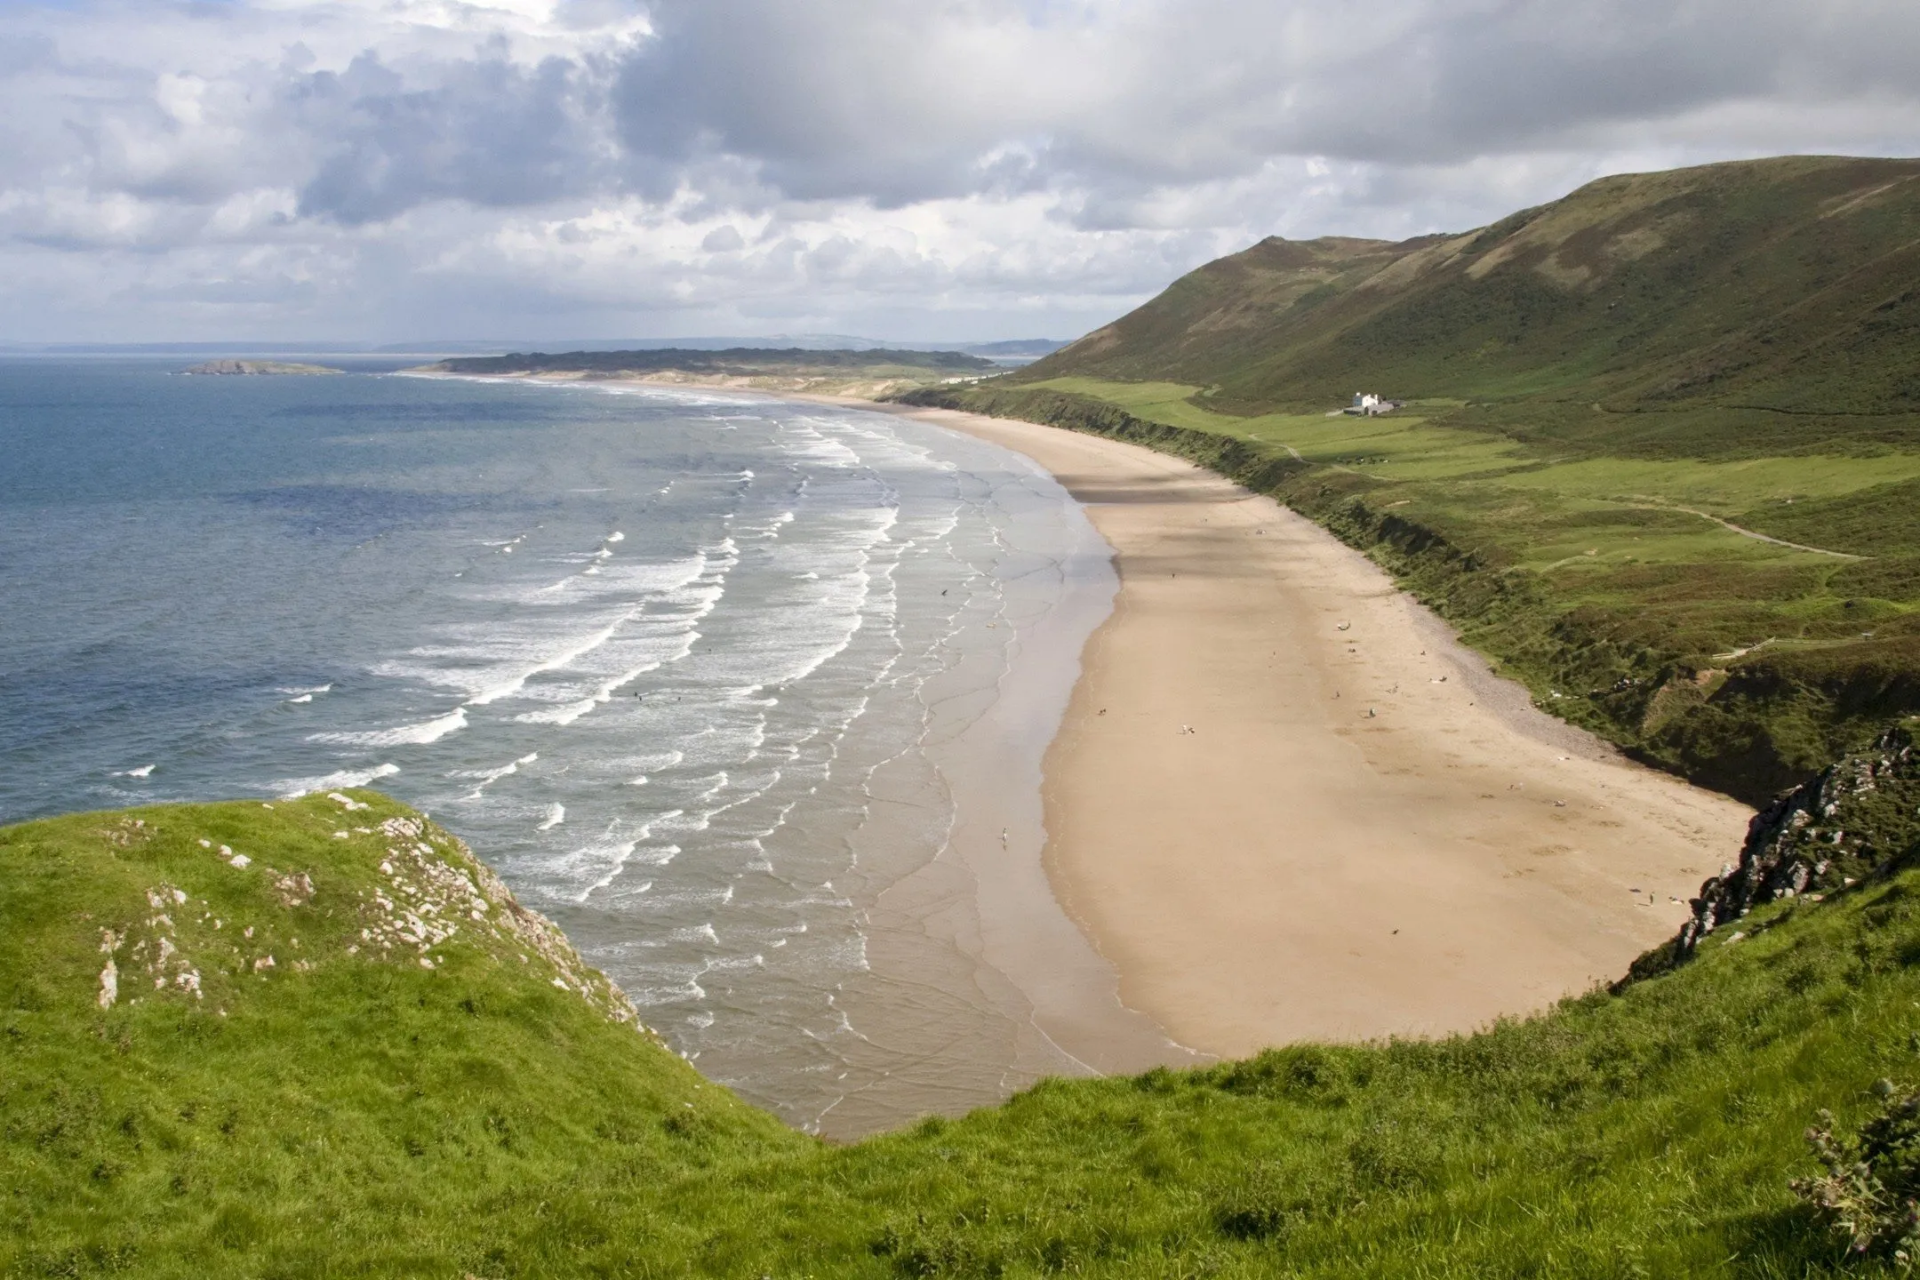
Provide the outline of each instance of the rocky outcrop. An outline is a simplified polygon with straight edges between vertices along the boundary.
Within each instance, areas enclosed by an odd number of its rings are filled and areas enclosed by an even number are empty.
[[[1920,754],[1911,731],[1898,726],[1883,733],[1868,750],[1846,756],[1803,785],[1784,792],[1753,818],[1739,860],[1705,882],[1691,905],[1694,914],[1674,939],[1637,960],[1621,986],[1671,970],[1691,957],[1704,937],[1769,902],[1804,895],[1816,900],[1920,858]]]

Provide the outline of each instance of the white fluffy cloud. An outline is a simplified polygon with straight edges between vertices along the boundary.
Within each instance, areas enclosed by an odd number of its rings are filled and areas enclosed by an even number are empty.
[[[1402,236],[1474,225],[1608,171],[1796,150],[1910,154],[1920,149],[1920,8],[1905,0],[1600,0],[1579,7],[1539,0],[844,0],[68,0],[0,0],[0,339],[547,337],[831,330],[919,338],[1071,334],[1118,313],[1192,265],[1270,233]]]

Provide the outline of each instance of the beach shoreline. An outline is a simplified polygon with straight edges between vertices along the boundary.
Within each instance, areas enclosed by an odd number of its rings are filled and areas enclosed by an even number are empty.
[[[1226,1057],[1301,1040],[1346,1041],[1470,1031],[1618,978],[1633,958],[1676,931],[1701,880],[1737,853],[1750,809],[1623,758],[1608,744],[1542,712],[1368,559],[1307,519],[1192,464],[1134,445],[1039,425],[939,410],[911,414],[1025,453],[1058,477],[1114,549],[1122,586],[1112,615],[1087,644],[1082,677],[1045,763],[1046,865],[1057,896],[1119,972],[1121,996],[1185,1045]]]
[[[1143,447],[1036,424],[834,396],[716,386],[711,389],[912,417],[1021,452],[1061,482],[1112,549],[1121,586],[1111,614],[1093,633],[1042,769],[1043,883],[1117,978],[1117,1011],[1082,984],[1033,1017],[1055,1047],[1097,1071],[1247,1055],[1275,1044],[1466,1032],[1616,979],[1636,956],[1674,933],[1700,881],[1737,853],[1750,809],[1623,758],[1610,744],[1544,713],[1367,558],[1309,520],[1195,465]],[[1149,1018],[1163,1037],[1113,1036],[1112,1011]],[[1043,988],[1045,975],[1002,967],[1023,992]],[[1008,904],[976,897],[983,924]],[[1017,957],[1021,947],[1001,929],[1000,951]]]
[[[966,439],[968,450],[992,455],[993,487],[970,500],[1019,505],[1042,520],[1003,529],[999,615],[980,619],[947,645],[946,666],[922,687],[926,721],[914,746],[885,757],[848,757],[849,776],[860,774],[864,816],[846,832],[818,833],[822,840],[844,841],[855,868],[833,885],[858,906],[862,958],[824,988],[844,1023],[832,1038],[839,1080],[792,1120],[807,1131],[838,1142],[897,1127],[925,1114],[961,1115],[1047,1077],[1133,1074],[1159,1065],[1192,1066],[1211,1059],[1171,1041],[1160,1024],[1121,1001],[1119,973],[1065,907],[1045,870],[1044,763],[1076,686],[1087,640],[1109,616],[1117,586],[1110,547],[1048,470],[1016,450]],[[822,409],[822,418],[871,413],[874,402],[723,385],[413,372],[404,376],[674,395],[711,390],[747,406],[762,400]],[[917,434],[953,438],[941,427],[897,421]],[[936,834],[926,824],[936,807],[952,813]]]

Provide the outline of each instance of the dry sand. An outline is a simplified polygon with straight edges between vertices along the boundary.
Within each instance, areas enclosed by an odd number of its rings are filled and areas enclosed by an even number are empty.
[[[1119,973],[1121,998],[1189,1047],[1228,1056],[1299,1039],[1352,1039],[1468,1030],[1619,976],[1637,954],[1673,934],[1699,881],[1736,855],[1750,810],[1619,758],[1602,743],[1540,712],[1363,557],[1305,519],[1191,464],[1135,446],[1031,424],[933,410],[913,415],[1009,447],[1045,466],[1082,502],[1115,552],[1122,586],[1112,617],[1094,634],[1061,729],[1045,757],[1046,870],[1061,901]]]

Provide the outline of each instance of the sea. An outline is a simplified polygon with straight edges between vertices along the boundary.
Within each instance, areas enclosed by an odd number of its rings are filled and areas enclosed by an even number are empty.
[[[706,1073],[805,1129],[844,1134],[992,1101],[1040,1074],[1077,1065],[1033,1034],[1015,982],[985,982],[965,925],[893,927],[889,964],[876,964],[873,933],[888,892],[937,868],[970,804],[1037,823],[1040,757],[1065,705],[1082,643],[1109,610],[1115,587],[1108,549],[1064,489],[1025,457],[930,424],[882,413],[714,390],[425,378],[367,361],[338,376],[188,377],[175,360],[0,359],[0,823],[103,807],[374,787],[425,810],[457,834],[628,992],[648,1024]],[[995,756],[999,770],[955,769],[959,750]],[[1013,686],[1028,690],[1018,716],[991,716]]]

